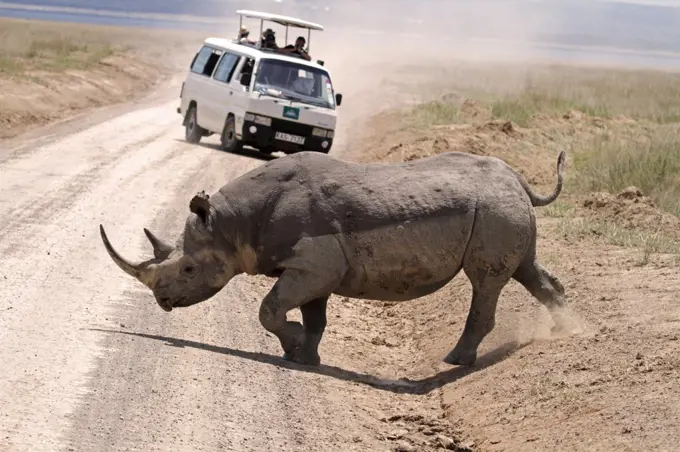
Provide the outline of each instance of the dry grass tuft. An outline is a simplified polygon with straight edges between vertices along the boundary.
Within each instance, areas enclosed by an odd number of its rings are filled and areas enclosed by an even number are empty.
[[[0,18],[0,139],[10,138],[36,127],[70,116],[85,109],[124,101],[138,95],[166,79],[171,74],[186,66],[205,36],[198,31],[164,30],[11,19]]]
[[[680,216],[680,133],[680,74],[646,70],[628,71],[609,69],[556,66],[537,66],[529,69],[508,67],[496,76],[478,73],[479,69],[462,67],[447,88],[447,99],[419,104],[402,114],[401,128],[416,129],[429,126],[498,120],[510,121],[521,127],[540,133],[569,150],[573,165],[569,171],[566,190],[579,192],[606,191],[617,193],[631,185],[639,188],[667,212]],[[559,128],[556,124],[564,123],[565,118],[574,117],[573,112],[579,112],[584,121]],[[467,115],[465,109],[472,101],[478,114],[473,116]],[[645,131],[644,135],[634,136],[629,125]],[[563,215],[554,206],[546,215]]]
[[[441,125],[458,123],[462,121],[461,112],[457,105],[451,103],[441,102],[426,102],[428,103],[419,104],[413,107],[408,114],[408,119],[410,127],[418,128]]]
[[[420,75],[422,88],[419,94],[425,98],[437,97],[437,93],[446,92],[459,99],[473,99],[491,106],[494,118],[516,121],[516,123],[529,125],[536,115],[562,115],[574,109],[592,116],[606,118],[622,115],[633,119],[650,121],[661,124],[680,122],[680,73],[651,70],[630,70],[559,65],[513,65],[509,64],[483,65],[462,63],[453,68],[448,68],[420,66],[412,69],[419,74],[431,74],[430,78]],[[405,68],[404,76],[412,76]]]
[[[564,218],[556,225],[556,232],[563,238],[574,241],[579,241],[589,238],[599,238],[612,245],[642,249],[646,261],[651,253],[659,253],[680,255],[680,243],[675,236],[659,231],[651,231],[643,229],[632,230],[624,228],[615,222],[591,218]]]
[[[200,32],[165,30],[150,30],[133,28],[12,19],[0,19],[0,78],[15,77],[37,71],[58,72],[75,69],[82,70],[90,69],[115,54],[128,54],[133,52],[148,57],[187,61],[186,51],[198,46],[204,36]],[[178,56],[178,50],[185,52]]]
[[[563,198],[537,212],[540,217],[553,219],[558,235],[568,240],[596,239],[618,246],[638,248],[641,254],[639,265],[647,264],[653,253],[680,254],[679,230],[680,216],[680,74],[660,71],[627,70],[558,66],[484,68],[471,65],[462,65],[445,73],[436,70],[432,79],[421,78],[423,103],[381,116],[375,120],[390,130],[388,140],[368,144],[385,159],[411,159],[453,150],[500,157],[517,167],[539,191],[551,190],[554,179],[544,174],[547,168],[553,168],[555,151],[564,149],[569,152]],[[642,194],[629,200],[625,194],[631,189]],[[429,73],[421,67],[419,74]]]
[[[606,135],[585,146],[575,155],[574,164],[576,171],[573,178],[574,186],[582,192],[603,191],[617,193],[629,186],[634,186],[642,190],[645,195],[649,196],[664,210],[680,217],[680,136],[677,130],[656,131],[647,141],[625,141]]]
[[[88,32],[80,27],[68,27],[64,24],[37,24],[32,22],[10,21],[2,21],[2,32],[0,32],[0,76],[16,76],[38,71],[58,72],[71,69],[87,69],[99,63],[116,52],[122,52],[127,50],[127,46],[113,44],[113,37],[93,30]]]

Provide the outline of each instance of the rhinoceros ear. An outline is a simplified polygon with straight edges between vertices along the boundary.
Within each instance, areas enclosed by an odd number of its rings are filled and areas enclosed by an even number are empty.
[[[201,220],[205,224],[207,223],[210,210],[209,195],[204,192],[206,191],[201,191],[191,199],[189,207],[191,212],[196,214]]]

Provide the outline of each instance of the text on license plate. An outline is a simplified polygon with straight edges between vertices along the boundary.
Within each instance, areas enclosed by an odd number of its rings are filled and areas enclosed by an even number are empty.
[[[302,137],[285,133],[280,132],[276,132],[275,135],[275,139],[276,139],[293,143],[299,144],[303,145],[305,141],[305,137]]]

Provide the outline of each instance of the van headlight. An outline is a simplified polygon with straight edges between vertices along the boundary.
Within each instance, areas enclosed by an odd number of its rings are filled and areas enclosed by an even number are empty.
[[[326,135],[327,131],[324,129],[315,127],[312,131],[312,135],[320,137],[326,137]]]
[[[243,118],[247,121],[266,126],[270,127],[271,125],[271,118],[269,117],[264,116],[256,115],[252,113],[246,113]]]
[[[328,130],[326,136],[327,138],[332,139],[333,139],[334,135],[334,131],[330,130]]]
[[[270,127],[272,122],[270,117],[268,117],[256,115],[254,119],[254,122],[265,126]]]

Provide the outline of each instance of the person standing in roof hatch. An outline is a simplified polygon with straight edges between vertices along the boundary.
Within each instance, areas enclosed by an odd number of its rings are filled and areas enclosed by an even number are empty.
[[[310,61],[311,59],[310,55],[309,55],[304,48],[306,41],[303,36],[299,36],[296,40],[294,45],[288,45],[282,49],[280,49],[280,53],[286,53],[290,54],[292,53],[296,54],[300,56],[305,60]]]
[[[242,28],[241,26],[238,36],[238,42],[242,44],[255,44],[255,42],[249,39],[248,40],[249,33],[249,29],[248,31],[247,27],[243,26]]]
[[[261,47],[266,49],[279,50],[279,48],[276,42],[275,32],[269,28],[263,32],[261,42]]]

